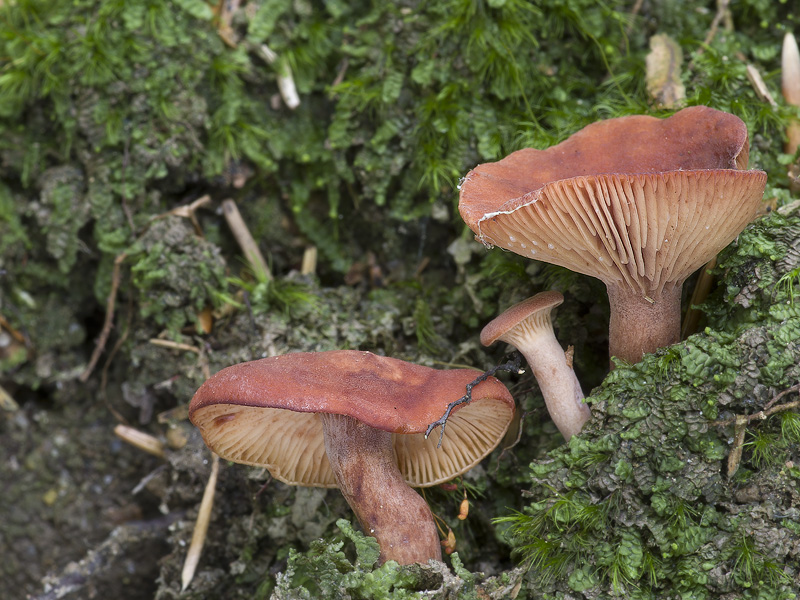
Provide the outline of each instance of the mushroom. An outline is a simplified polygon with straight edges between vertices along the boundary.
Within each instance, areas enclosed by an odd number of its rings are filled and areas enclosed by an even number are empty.
[[[793,106],[800,106],[800,51],[795,37],[791,32],[787,32],[784,37],[782,48],[782,59],[781,76],[782,94],[787,104]],[[783,151],[794,156],[800,146],[800,122],[795,119],[791,119],[787,127],[786,134],[787,139]]]
[[[568,362],[565,354],[554,334],[550,312],[564,301],[563,295],[555,290],[540,293],[511,307],[486,325],[481,332],[480,341],[486,347],[498,340],[511,344],[523,355],[532,369],[540,388],[550,415],[559,430],[567,441],[581,430],[584,423],[592,416],[585,402],[581,387],[572,367]]]
[[[749,153],[747,126],[736,116],[702,106],[693,106],[664,119],[641,115],[604,120],[587,126],[563,142],[546,150],[522,149],[495,163],[479,165],[462,182],[459,205],[462,218],[486,246],[496,245],[526,257],[556,264],[598,278],[606,284],[610,301],[609,354],[635,364],[646,353],[679,341],[681,287],[687,277],[733,240],[757,212],[766,182],[766,172],[746,169]]]
[[[378,539],[381,563],[391,559],[401,564],[441,560],[441,549],[433,516],[423,498],[409,487],[435,486],[469,470],[498,445],[513,418],[514,402],[504,384],[492,377],[473,388],[473,400],[454,409],[442,447],[437,450],[435,440],[424,439],[427,426],[481,373],[472,369],[438,370],[367,352],[343,350],[313,353],[295,353],[238,364],[222,370],[201,385],[190,403],[189,414],[209,448],[226,460],[267,468],[276,479],[291,485],[339,487],[367,534]]]

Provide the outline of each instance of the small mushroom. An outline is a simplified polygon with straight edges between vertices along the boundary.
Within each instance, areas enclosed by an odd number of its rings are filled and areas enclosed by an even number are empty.
[[[401,564],[441,560],[441,549],[433,516],[423,498],[408,486],[424,487],[440,484],[472,468],[499,444],[513,417],[514,403],[506,387],[493,377],[473,388],[473,401],[456,407],[448,422],[447,434],[439,450],[436,441],[424,439],[426,428],[455,400],[464,395],[465,387],[481,373],[472,369],[438,370],[366,352],[344,350],[327,352],[289,354],[235,365],[222,370],[201,385],[189,405],[190,420],[198,427],[207,445],[224,459],[267,468],[275,478],[288,484],[321,487],[339,487],[368,535],[378,538],[381,562],[392,559]]]
[[[686,278],[729,244],[756,214],[766,182],[766,172],[746,169],[749,153],[747,126],[736,116],[702,106],[693,106],[664,119],[641,115],[611,119],[591,124],[559,144],[544,150],[522,149],[495,163],[481,164],[468,174],[461,186],[459,209],[462,217],[483,244],[496,245],[532,259],[553,263],[600,279],[606,284],[610,302],[609,353],[629,362],[638,362],[644,354],[680,340],[681,287]]]
[[[791,32],[787,32],[784,37],[782,48],[782,59],[781,76],[782,94],[787,104],[793,106],[800,106],[800,51],[795,37]],[[794,156],[800,146],[800,122],[793,118],[787,127],[786,133],[787,139],[783,151]]]
[[[512,345],[524,356],[534,373],[545,401],[549,414],[559,430],[567,441],[581,430],[582,426],[592,415],[584,400],[584,394],[573,369],[568,363],[564,352],[554,334],[551,317],[551,310],[563,303],[563,295],[555,290],[540,293],[509,308],[483,328],[480,338],[483,345],[488,346],[499,340]]]

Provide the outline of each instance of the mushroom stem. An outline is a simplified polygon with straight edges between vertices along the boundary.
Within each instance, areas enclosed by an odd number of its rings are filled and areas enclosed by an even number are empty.
[[[680,340],[681,302],[682,281],[677,285],[668,285],[658,296],[646,297],[621,286],[607,285],[610,307],[609,342],[609,355],[622,359],[630,363],[638,363],[645,354],[676,343]]]
[[[568,365],[564,351],[549,326],[549,334],[532,335],[523,328],[509,332],[500,339],[515,346],[523,355],[531,367],[545,402],[549,414],[558,429],[568,442],[573,435],[578,434],[585,423],[591,416],[591,412],[584,400],[584,395],[574,370]]]
[[[567,441],[574,435],[578,434],[587,420],[591,417],[591,412],[584,400],[584,394],[574,371],[567,363],[565,354],[555,337],[545,337],[535,347],[522,352],[532,369],[543,396],[549,413],[554,423]]]
[[[361,524],[366,534],[377,539],[380,547],[380,564],[392,559],[400,564],[425,563],[430,559],[441,560],[441,548],[433,516],[425,500],[406,484],[395,461],[391,433],[373,428],[347,416],[334,414],[320,413],[322,422],[327,455],[342,493]]]

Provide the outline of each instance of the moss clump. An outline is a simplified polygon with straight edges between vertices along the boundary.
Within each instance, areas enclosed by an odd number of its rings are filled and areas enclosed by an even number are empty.
[[[756,260],[761,268],[749,272],[749,306],[759,314],[757,326],[749,318],[713,321],[726,326],[695,335],[632,366],[619,365],[592,395],[593,417],[581,434],[530,467],[535,484],[529,493],[532,502],[523,512],[503,520],[520,559],[530,568],[529,587],[534,598],[627,596],[633,598],[721,598],[732,593],[741,598],[794,599],[799,580],[800,519],[797,462],[800,458],[800,437],[795,427],[799,417],[796,409],[749,423],[741,464],[735,476],[727,479],[725,464],[733,442],[732,416],[752,414],[764,408],[778,393],[800,382],[800,313],[785,288],[774,283],[800,266],[800,255],[792,254],[786,244],[796,239],[800,218],[772,215],[750,226],[722,259],[723,266]],[[730,297],[743,271],[731,269],[722,287]]]
[[[520,588],[520,573],[516,571],[493,578],[487,578],[481,574],[472,574],[464,568],[456,553],[452,555],[453,574],[443,563],[433,562],[404,566],[391,561],[377,567],[379,552],[377,541],[355,530],[348,521],[341,519],[336,522],[344,538],[354,545],[355,559],[351,547],[345,547],[345,541],[341,537],[331,542],[319,540],[312,542],[310,550],[303,553],[290,549],[286,570],[277,576],[277,585],[271,597],[276,600],[286,600],[320,598],[345,598],[379,600],[391,599],[400,600],[415,598],[457,598],[465,600],[476,600],[489,597],[514,597]]]
[[[154,222],[132,248],[132,285],[138,292],[138,305],[142,316],[152,318],[157,325],[168,328],[173,338],[178,337],[180,331],[185,325],[196,323],[201,310],[219,305],[223,291],[226,287],[226,266],[218,247],[209,243],[193,231],[187,219],[168,217]]]

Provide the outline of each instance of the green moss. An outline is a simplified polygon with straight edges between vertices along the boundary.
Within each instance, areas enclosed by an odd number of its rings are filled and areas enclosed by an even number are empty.
[[[734,30],[721,27],[710,44],[702,44],[715,13],[703,3],[645,2],[635,17],[628,1],[559,0],[558,2],[448,0],[434,3],[265,1],[239,11],[232,26],[241,41],[229,48],[220,38],[209,3],[183,0],[173,6],[147,0],[21,0],[0,7],[0,308],[12,327],[31,336],[32,360],[19,354],[2,365],[21,386],[75,377],[91,354],[111,287],[112,261],[125,251],[115,323],[106,349],[129,332],[114,365],[132,364],[135,376],[109,370],[138,392],[163,381],[158,402],[184,401],[203,376],[194,357],[154,347],[147,342],[166,329],[175,338],[195,320],[198,309],[226,302],[240,309],[217,322],[207,341],[213,369],[266,353],[360,347],[433,364],[440,360],[489,366],[493,360],[477,343],[477,328],[535,287],[555,287],[569,293],[558,313],[559,336],[576,347],[576,364],[587,389],[606,373],[604,305],[579,301],[605,295],[596,280],[473,246],[454,211],[458,181],[476,163],[495,159],[525,146],[544,148],[597,119],[651,111],[642,80],[649,35],[666,30],[679,43],[687,59],[681,74],[693,104],[703,103],[741,115],[751,134],[751,162],[769,173],[768,197],[789,201],[782,127],[793,112],[781,103],[778,82],[778,39],[799,22],[791,3],[744,0],[730,4]],[[563,591],[627,586],[635,598],[647,596],[626,582],[701,595],[700,584],[717,585],[710,558],[734,565],[732,534],[716,532],[737,527],[716,514],[716,497],[730,484],[715,478],[712,467],[727,456],[727,433],[706,426],[788,385],[797,357],[787,350],[800,334],[796,217],[773,214],[754,226],[722,257],[717,273],[725,286],[706,305],[709,330],[638,368],[619,367],[595,397],[610,432],[577,437],[549,463],[532,467],[538,483],[552,485],[555,510],[542,521],[541,564],[559,574],[551,583]],[[518,504],[519,466],[559,443],[530,377],[511,383],[525,413],[524,440],[513,452],[517,461],[493,461],[483,519],[459,526],[459,549],[468,565],[488,547],[499,563],[507,552],[497,544],[488,517]],[[207,192],[216,200],[233,196],[274,269],[277,281],[247,282],[224,265],[238,266],[238,252],[213,204],[198,212],[205,240],[184,222],[152,219]],[[776,451],[746,446],[737,484],[760,479],[789,456],[796,425],[790,415],[756,424]],[[651,533],[641,523],[653,508],[639,489],[662,499],[666,512],[695,501],[697,513]],[[320,281],[301,288],[284,275],[299,264],[300,248],[315,243],[320,252]],[[384,285],[342,287],[342,277],[372,252]],[[762,72],[779,105],[776,109],[758,99],[745,75],[739,51]],[[301,99],[298,109],[290,110],[280,100],[277,78],[290,67]],[[603,537],[604,571],[581,563],[586,547]],[[267,43],[281,58],[274,66],[259,58],[258,44]],[[250,293],[252,317],[230,283]],[[774,554],[752,537],[765,565]],[[388,583],[359,581],[364,589],[388,589]],[[548,497],[535,499],[539,511],[549,511]],[[562,531],[569,531],[575,543],[561,546]],[[372,567],[350,563],[353,570],[372,572]],[[375,576],[401,581],[394,571]],[[781,477],[797,481],[796,467]]]
[[[131,263],[132,283],[139,293],[138,302],[142,316],[152,318],[156,324],[167,328],[174,338],[180,336],[180,331],[185,325],[197,323],[202,308],[216,306],[226,285],[225,278],[225,264],[216,247],[209,244],[193,232],[187,220],[176,216],[155,221],[131,251]]]
[[[472,573],[464,567],[457,553],[451,554],[452,572],[442,563],[415,564],[402,567],[392,560],[377,566],[379,552],[376,540],[356,531],[348,521],[341,519],[336,522],[342,535],[329,542],[320,540],[313,542],[307,552],[290,551],[286,570],[278,576],[272,598],[278,600],[322,598],[348,598],[368,600],[427,598],[457,598],[465,600],[477,600],[488,597],[508,597],[519,592],[520,572],[514,571],[495,577],[487,577],[481,573]]]

